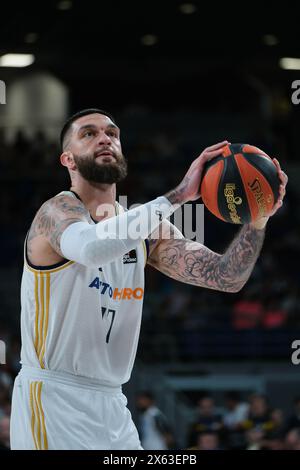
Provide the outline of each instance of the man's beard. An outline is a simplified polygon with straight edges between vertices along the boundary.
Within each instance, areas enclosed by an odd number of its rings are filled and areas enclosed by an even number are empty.
[[[116,160],[106,163],[99,163],[96,159],[96,154],[78,155],[73,154],[76,165],[79,172],[84,179],[90,182],[97,183],[110,184],[117,183],[123,180],[127,175],[127,162],[123,154],[113,152],[113,156],[114,156]]]

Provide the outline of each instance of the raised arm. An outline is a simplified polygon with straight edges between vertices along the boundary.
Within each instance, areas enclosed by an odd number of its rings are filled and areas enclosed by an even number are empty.
[[[249,278],[262,247],[266,224],[269,217],[265,217],[253,223],[243,226],[224,254],[217,254],[201,244],[185,239],[179,231],[173,225],[170,231],[165,221],[163,222],[160,233],[155,233],[150,238],[150,254],[148,263],[166,275],[182,282],[212,289],[229,292],[237,292],[242,288]],[[204,163],[214,157],[220,150],[221,143],[206,149],[193,163],[184,179],[177,188],[165,195],[173,203],[182,204],[186,201],[199,198],[200,181]],[[275,214],[282,205],[288,178],[281,169],[278,161],[274,159],[281,182],[279,190],[279,199],[275,205],[271,215]]]
[[[133,249],[152,232],[152,230],[157,228],[163,219],[170,216],[175,208],[163,195],[145,204],[110,218],[102,220],[96,224],[92,223],[89,214],[82,203],[70,195],[59,195],[48,201],[43,205],[37,214],[30,230],[27,244],[29,259],[35,264],[48,266],[49,262],[45,262],[45,258],[57,261],[54,256],[75,261],[88,267],[98,267],[114,261]],[[38,259],[43,261],[36,262],[38,251]],[[98,209],[105,209],[100,205]]]

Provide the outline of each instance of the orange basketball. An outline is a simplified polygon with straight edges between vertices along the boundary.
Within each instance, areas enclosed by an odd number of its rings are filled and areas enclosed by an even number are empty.
[[[252,222],[263,216],[268,216],[277,200],[279,195],[279,191],[280,181],[278,176],[277,169],[271,158],[264,152],[258,148],[247,144],[232,144],[226,146],[221,154],[206,164],[204,168],[201,184],[201,196],[206,208],[217,217],[226,222],[237,224],[242,224]]]

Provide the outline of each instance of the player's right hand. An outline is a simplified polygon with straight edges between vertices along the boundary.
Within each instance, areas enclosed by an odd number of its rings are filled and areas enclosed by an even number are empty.
[[[216,157],[221,154],[222,150],[226,145],[230,145],[230,143],[226,140],[206,148],[193,162],[190,167],[188,171],[182,181],[177,187],[175,191],[179,193],[180,200],[176,201],[182,204],[189,201],[194,201],[200,197],[200,184],[203,170],[205,163]]]

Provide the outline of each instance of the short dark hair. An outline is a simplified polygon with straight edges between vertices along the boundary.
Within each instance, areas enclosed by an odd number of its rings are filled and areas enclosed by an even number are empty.
[[[112,115],[108,112],[104,110],[96,108],[89,108],[80,111],[74,114],[66,120],[62,128],[60,135],[60,142],[62,150],[65,136],[73,123],[74,122],[78,119],[84,116],[91,114],[101,114],[106,116],[110,118],[113,123],[116,124],[115,120]]]

